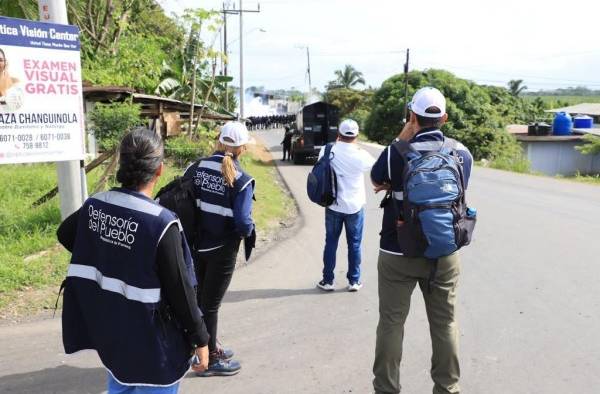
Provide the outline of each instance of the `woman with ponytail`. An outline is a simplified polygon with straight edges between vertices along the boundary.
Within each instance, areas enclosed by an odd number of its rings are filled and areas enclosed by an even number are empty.
[[[221,129],[216,151],[212,156],[198,160],[186,170],[184,176],[194,178],[195,196],[200,219],[198,239],[193,241],[194,261],[198,283],[198,304],[204,315],[204,319],[210,336],[209,344],[209,367],[198,376],[227,376],[237,374],[241,367],[240,363],[232,359],[233,352],[218,345],[217,337],[218,313],[222,299],[230,283],[235,267],[238,250],[242,239],[251,236],[254,231],[254,223],[251,216],[254,191],[254,179],[243,171],[238,160],[244,150],[249,138],[246,126],[238,122],[228,122]]]

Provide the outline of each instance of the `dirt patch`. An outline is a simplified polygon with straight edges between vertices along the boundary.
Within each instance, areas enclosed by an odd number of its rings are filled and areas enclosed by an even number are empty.
[[[265,163],[269,163],[273,161],[273,158],[271,153],[259,138],[254,138],[254,143],[248,144],[247,146],[247,150],[252,153],[255,157],[259,159]]]
[[[49,286],[37,289],[29,288],[22,290],[11,296],[11,303],[0,311],[0,326],[40,320],[48,318],[52,318],[54,311],[54,307],[58,294],[59,286]],[[56,313],[60,316],[60,310]],[[59,301],[59,308],[62,304]]]

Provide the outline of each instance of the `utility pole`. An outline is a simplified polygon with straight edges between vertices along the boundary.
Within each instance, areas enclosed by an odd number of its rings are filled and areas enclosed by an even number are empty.
[[[228,75],[227,69],[228,63],[227,35],[227,18],[226,5],[224,1],[222,10],[223,16],[223,49],[225,58],[223,64],[223,71],[224,77]],[[228,92],[228,84],[229,83],[225,82],[225,106],[228,110],[229,107]]]
[[[403,120],[404,124],[406,124],[408,119],[407,120],[408,114],[408,82],[409,60],[409,50],[407,47],[406,52],[406,61],[404,65],[404,69],[405,89],[404,93],[405,99],[404,117]]]
[[[240,11],[239,18],[239,34],[240,38],[239,41],[240,57],[239,61],[240,67],[240,77],[239,75],[240,81],[240,121],[244,116],[244,108],[245,94],[243,76],[243,15],[242,0],[239,0],[239,7]]]
[[[249,12],[254,13],[260,13],[260,5],[259,3],[256,10],[243,10],[242,0],[239,1],[240,5],[238,10],[225,10],[221,11],[225,14],[239,14],[240,19],[239,22],[240,60],[240,118],[244,118],[244,104],[245,94],[244,90],[243,69],[243,13]],[[226,43],[225,46],[226,49]]]
[[[307,63],[307,72],[309,87],[308,94],[308,98],[309,100],[312,93],[312,91],[311,72],[310,65],[310,59],[309,46],[300,45],[296,45],[295,48],[302,49],[306,49]]]
[[[57,167],[58,185],[60,204],[61,217],[64,219],[72,213],[79,209],[87,197],[87,188],[85,172],[85,164],[83,160],[66,161],[56,162]],[[39,12],[40,21],[67,25],[68,23],[66,0],[38,0]]]
[[[307,57],[307,70],[309,86],[309,96],[312,95],[312,87],[311,78],[310,59],[309,48],[307,45],[306,49]]]

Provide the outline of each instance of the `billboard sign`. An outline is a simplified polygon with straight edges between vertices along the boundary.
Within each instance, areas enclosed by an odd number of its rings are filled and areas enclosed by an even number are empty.
[[[10,18],[0,17],[0,164],[76,160],[84,159],[84,116],[82,92],[79,31],[76,26],[62,25]]]

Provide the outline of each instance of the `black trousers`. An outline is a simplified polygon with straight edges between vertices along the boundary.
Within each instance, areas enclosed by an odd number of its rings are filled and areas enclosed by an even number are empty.
[[[283,158],[282,160],[286,161],[286,152],[287,154],[287,159],[289,160],[291,159],[290,155],[291,151],[291,146],[289,146],[283,145]]]
[[[210,337],[209,342],[209,351],[215,351],[217,342],[218,312],[224,295],[230,284],[233,273],[235,269],[236,259],[240,244],[240,239],[228,241],[223,247],[207,252],[196,252],[194,258],[194,264],[198,283],[197,296],[197,302],[203,314],[203,319]]]

